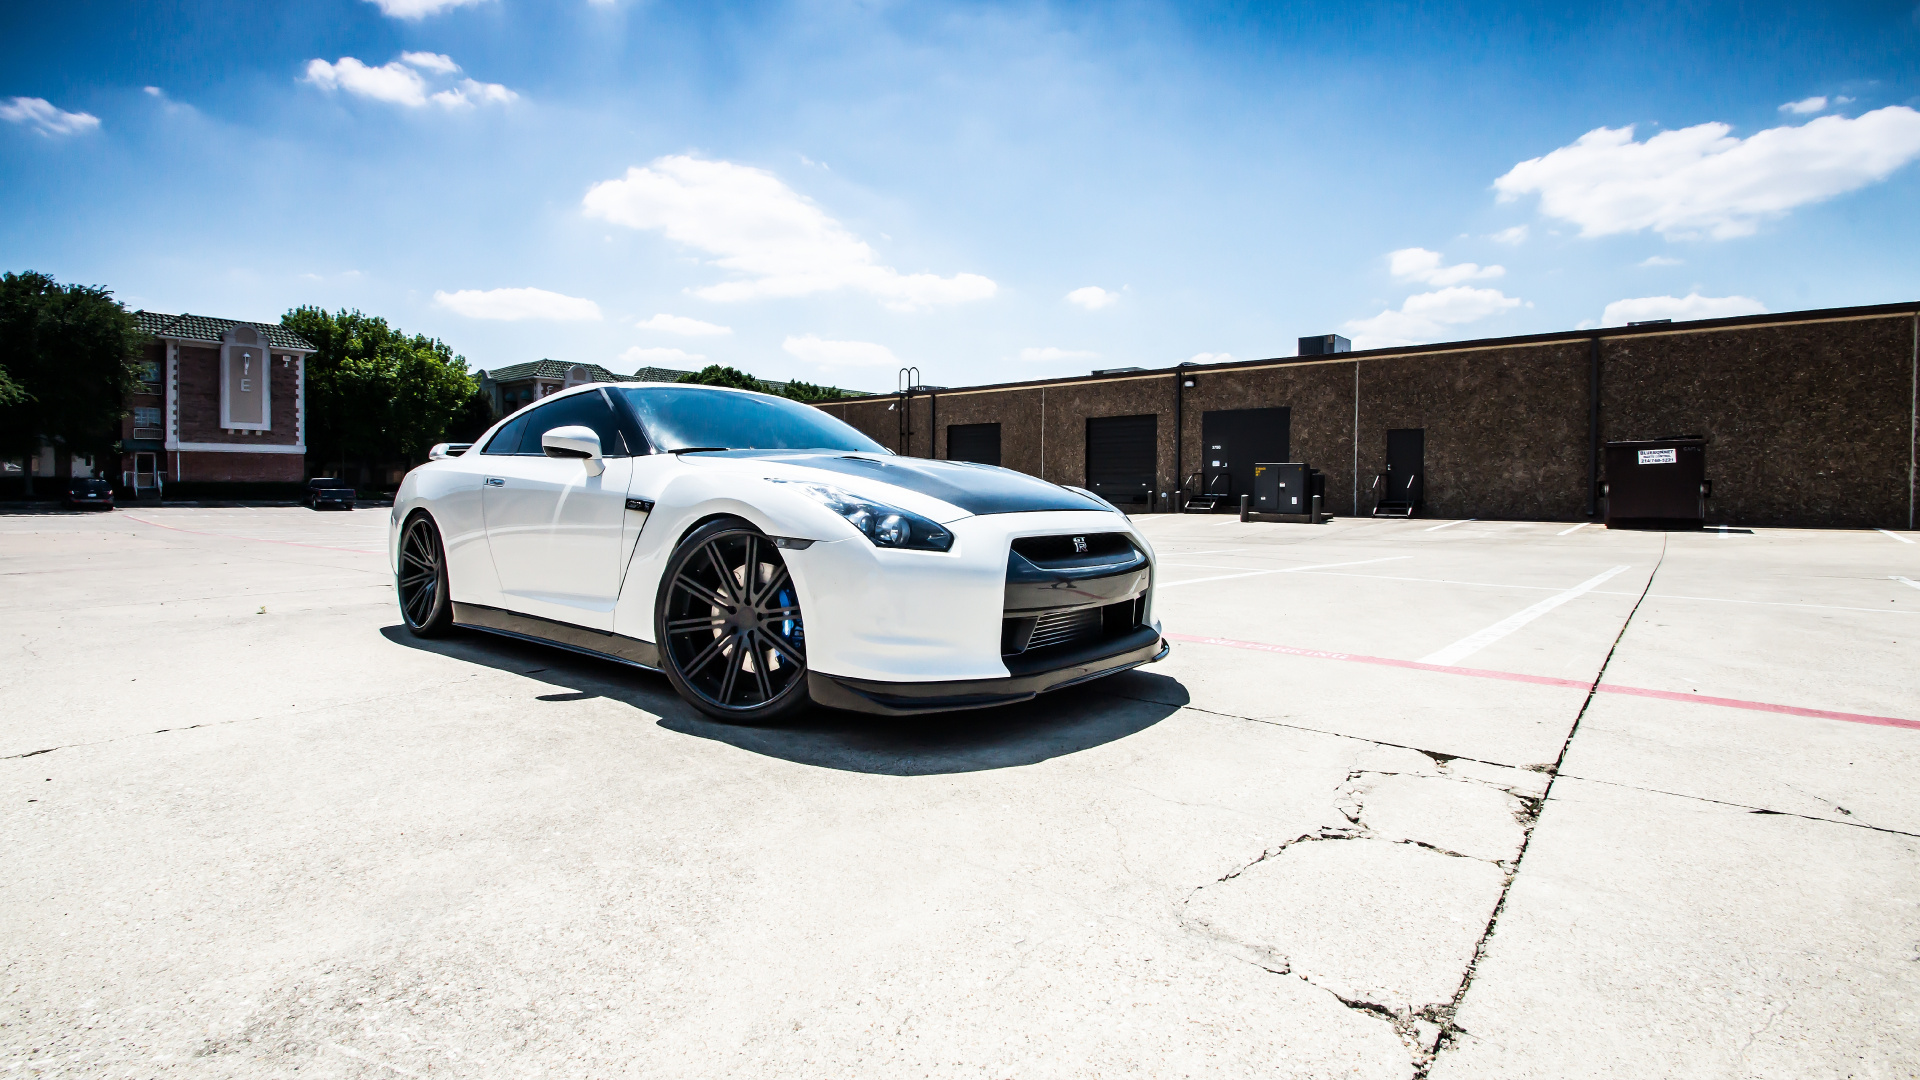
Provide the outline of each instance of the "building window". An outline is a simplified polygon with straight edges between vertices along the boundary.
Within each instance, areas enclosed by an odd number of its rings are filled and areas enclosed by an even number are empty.
[[[160,408],[154,407],[135,407],[133,411],[134,422],[136,426],[147,427],[158,427],[162,421],[162,413]]]
[[[159,383],[161,379],[161,364],[157,361],[143,361],[140,366],[140,378],[143,383]]]

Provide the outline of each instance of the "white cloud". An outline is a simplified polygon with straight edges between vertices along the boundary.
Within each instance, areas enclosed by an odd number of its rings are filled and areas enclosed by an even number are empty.
[[[1349,321],[1345,325],[1356,348],[1363,349],[1427,343],[1444,336],[1447,327],[1465,324],[1504,312],[1520,305],[1522,300],[1509,297],[1494,289],[1454,286],[1409,297],[1399,310],[1388,310],[1369,318]]]
[[[1234,358],[1231,354],[1223,353],[1214,353],[1200,352],[1186,359],[1185,363],[1198,364],[1216,364],[1233,362]]]
[[[1705,235],[1720,239],[1752,234],[1762,220],[1780,217],[1797,206],[1818,202],[1878,182],[1920,154],[1920,111],[1892,105],[1851,119],[1826,115],[1802,125],[1765,129],[1744,140],[1729,136],[1730,126],[1715,122],[1657,134],[1643,142],[1634,142],[1632,126],[1591,130],[1573,144],[1519,164],[1494,182],[1503,202],[1538,193],[1542,214],[1581,226],[1581,235],[1591,237],[1653,229],[1669,236]]]
[[[1116,304],[1120,298],[1119,293],[1109,291],[1097,286],[1087,286],[1070,291],[1065,297],[1066,301],[1089,311],[1099,310]]]
[[[1679,321],[1720,318],[1763,313],[1767,310],[1759,301],[1745,296],[1703,297],[1696,292],[1684,297],[1660,296],[1618,300],[1607,305],[1602,316],[1602,326],[1620,326],[1632,322],[1663,319]]]
[[[428,52],[403,52],[400,56],[400,61],[415,68],[440,74],[450,74],[459,72],[462,68],[447,55]]]
[[[729,335],[733,332],[731,328],[687,317],[659,313],[648,319],[639,321],[635,324],[638,328],[691,337]]]
[[[783,350],[800,360],[825,366],[873,366],[898,368],[904,365],[887,346],[869,342],[824,340],[812,334],[800,336],[788,336],[783,343]]]
[[[164,99],[166,95],[164,91],[159,87],[150,85],[143,87],[143,92],[150,96]]]
[[[437,74],[457,72],[460,68],[444,55],[425,53],[403,53],[402,58],[378,67],[370,67],[353,57],[343,57],[333,64],[317,57],[308,63],[304,80],[325,91],[343,90],[353,95],[411,108],[419,108],[431,103],[449,109],[470,107],[478,103],[506,104],[518,99],[518,95],[501,84],[482,83],[469,78],[448,89],[431,91],[431,85],[415,67],[423,67]]]
[[[1495,242],[1512,246],[1518,246],[1527,239],[1529,232],[1529,225],[1521,224],[1502,230],[1491,235],[1489,239]]]
[[[1505,274],[1504,268],[1497,265],[1482,267],[1473,263],[1463,263],[1445,267],[1441,253],[1421,248],[1399,249],[1389,253],[1389,270],[1395,278],[1420,282],[1437,286],[1446,286],[1469,280],[1498,277]]]
[[[1779,106],[1779,111],[1796,115],[1804,115],[1818,113],[1824,111],[1829,103],[1828,98],[1821,96],[1814,96],[1797,101],[1786,103]]]
[[[635,367],[657,366],[670,368],[685,365],[698,365],[707,359],[704,354],[693,354],[677,348],[663,347],[645,347],[635,346],[627,349],[620,355],[619,360]]]
[[[1638,266],[1644,268],[1678,266],[1683,264],[1684,260],[1674,257],[1655,255],[1641,261]]]
[[[536,319],[562,321],[595,321],[601,318],[600,310],[593,301],[534,288],[501,288],[490,290],[463,290],[451,293],[436,291],[433,298],[437,304],[469,318],[505,321]]]
[[[659,158],[646,167],[631,167],[624,177],[593,184],[582,202],[586,214],[637,229],[660,229],[672,241],[713,255],[712,264],[738,275],[732,280],[692,290],[695,296],[716,301],[802,296],[831,290],[856,289],[878,297],[889,309],[912,310],[991,297],[998,286],[987,277],[963,273],[944,278],[931,274],[904,274],[880,263],[874,250],[769,171],[678,155]]]
[[[1080,360],[1097,358],[1100,354],[1093,351],[1063,349],[1055,347],[1027,347],[1020,351],[1020,360],[1030,362],[1046,362],[1066,360]]]
[[[100,125],[99,118],[84,112],[67,112],[40,98],[14,97],[4,102],[0,102],[0,120],[27,125],[43,136],[49,137],[82,133],[97,129]]]
[[[451,9],[481,2],[481,0],[368,0],[377,5],[385,15],[401,19],[418,20]]]

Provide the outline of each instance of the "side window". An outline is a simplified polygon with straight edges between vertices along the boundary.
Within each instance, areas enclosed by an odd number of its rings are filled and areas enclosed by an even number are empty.
[[[523,416],[503,426],[481,452],[490,455],[511,455],[516,453],[528,418]]]
[[[592,429],[599,436],[604,456],[627,456],[627,450],[616,418],[602,393],[597,391],[571,395],[528,412],[528,423],[520,442],[519,455],[544,456],[541,438],[547,431],[566,426],[582,426]]]

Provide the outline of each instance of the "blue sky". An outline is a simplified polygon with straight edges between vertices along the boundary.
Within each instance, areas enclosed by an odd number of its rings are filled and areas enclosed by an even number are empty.
[[[549,357],[611,366],[733,364],[761,375],[890,390],[903,363],[943,386],[1070,374],[1091,368],[1292,355],[1299,335],[1342,332],[1361,346],[1543,332],[1638,318],[1701,316],[1920,300],[1920,8],[1904,3],[1603,5],[1542,12],[1533,4],[1112,5],[823,3],[711,5],[582,0],[316,0],[302,4],[14,4],[0,16],[0,267],[109,286],[132,307],[268,320],[297,304],[356,307],[445,340],[478,367]]]

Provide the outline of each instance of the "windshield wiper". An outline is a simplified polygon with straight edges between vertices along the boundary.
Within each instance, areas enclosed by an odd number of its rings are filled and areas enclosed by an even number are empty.
[[[721,446],[712,446],[708,447],[683,447],[674,449],[668,452],[675,454],[680,454],[696,452],[725,451],[732,448]]]

